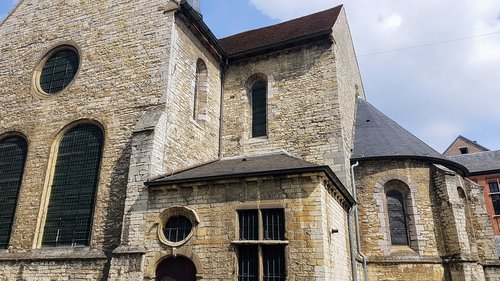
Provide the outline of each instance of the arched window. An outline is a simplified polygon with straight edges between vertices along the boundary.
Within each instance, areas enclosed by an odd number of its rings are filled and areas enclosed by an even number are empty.
[[[253,84],[251,89],[252,115],[252,137],[259,137],[267,135],[267,81],[258,81]]]
[[[12,136],[0,140],[0,249],[6,249],[9,243],[14,216],[16,208],[19,191],[21,184],[27,151],[27,143],[22,137],[16,136]]]
[[[90,124],[81,124],[72,128],[65,133],[60,143],[50,192],[50,197],[44,229],[42,246],[66,246],[89,245],[91,225],[98,180],[104,138],[102,130],[97,126]]]
[[[197,63],[196,72],[195,85],[195,89],[193,105],[193,119],[198,120],[202,119],[206,113],[208,100],[208,71],[205,63],[202,59],[198,59]]]
[[[386,197],[387,207],[389,220],[391,239],[392,245],[409,245],[408,232],[405,209],[404,198],[402,192],[393,189],[386,192]]]

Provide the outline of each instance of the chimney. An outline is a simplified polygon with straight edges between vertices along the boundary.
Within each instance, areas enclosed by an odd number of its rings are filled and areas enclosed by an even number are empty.
[[[200,0],[186,0],[186,1],[193,9],[194,10],[201,16]]]

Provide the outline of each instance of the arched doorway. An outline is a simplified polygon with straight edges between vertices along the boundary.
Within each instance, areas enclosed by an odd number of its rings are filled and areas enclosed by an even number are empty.
[[[170,257],[162,261],[158,266],[156,270],[156,281],[196,281],[196,269],[194,263],[190,259],[180,256],[175,257]]]

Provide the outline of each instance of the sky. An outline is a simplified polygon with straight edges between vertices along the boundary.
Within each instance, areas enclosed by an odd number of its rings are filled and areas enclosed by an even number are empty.
[[[352,34],[367,100],[412,133],[440,152],[444,151],[458,135],[462,135],[492,150],[500,150],[500,0],[495,0],[354,0],[200,0],[205,21],[218,38],[273,24],[344,4]],[[4,18],[18,0],[0,0],[0,19]]]

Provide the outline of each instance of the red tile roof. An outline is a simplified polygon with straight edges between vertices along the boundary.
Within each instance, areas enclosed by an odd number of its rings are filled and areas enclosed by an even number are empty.
[[[237,34],[221,39],[220,42],[229,55],[232,55],[266,47],[275,44],[280,43],[314,34],[331,30],[338,17],[342,8],[342,5],[323,11],[285,22],[278,24]]]

